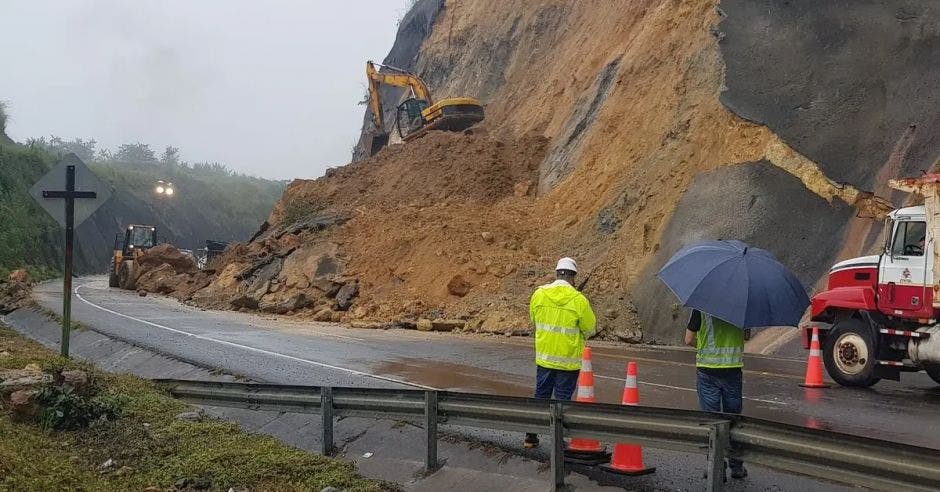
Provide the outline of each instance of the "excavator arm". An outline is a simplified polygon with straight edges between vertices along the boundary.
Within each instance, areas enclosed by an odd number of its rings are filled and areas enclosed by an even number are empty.
[[[433,104],[427,85],[417,76],[401,69],[368,61],[366,71],[369,84],[370,107],[373,115],[373,121],[378,132],[385,132],[381,98],[379,88],[383,84],[398,87],[409,88],[415,98],[427,101],[429,106]],[[385,69],[381,73],[378,69]]]

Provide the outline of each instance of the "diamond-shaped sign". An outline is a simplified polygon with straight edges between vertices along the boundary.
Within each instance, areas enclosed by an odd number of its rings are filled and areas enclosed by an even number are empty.
[[[76,154],[70,153],[65,156],[45,175],[30,189],[30,194],[62,227],[66,227],[65,204],[61,196],[54,198],[44,196],[44,192],[66,192],[67,166],[74,166],[75,170],[74,187],[74,192],[92,192],[96,193],[96,198],[75,198],[74,203],[74,226],[76,227],[93,214],[111,195],[111,187],[99,179]]]

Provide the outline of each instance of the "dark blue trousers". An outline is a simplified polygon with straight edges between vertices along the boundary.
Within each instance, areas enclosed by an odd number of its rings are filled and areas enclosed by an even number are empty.
[[[558,400],[571,400],[573,394],[576,388],[579,374],[579,370],[568,371],[564,370],[552,369],[537,366],[535,398],[542,399],[551,399],[554,393],[554,398]]]
[[[699,368],[697,372],[697,391],[701,410],[706,411],[740,414],[743,406],[743,373],[741,369],[713,369]],[[744,465],[741,460],[728,458],[730,468],[736,468]]]

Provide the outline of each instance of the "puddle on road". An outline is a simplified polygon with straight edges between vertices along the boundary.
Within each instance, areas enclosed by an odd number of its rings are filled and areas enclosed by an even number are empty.
[[[445,362],[411,358],[400,358],[395,360],[377,362],[373,367],[375,373],[388,376],[394,376],[412,382],[447,390],[472,392],[510,396],[532,396],[534,381],[526,377],[511,375],[498,371]]]

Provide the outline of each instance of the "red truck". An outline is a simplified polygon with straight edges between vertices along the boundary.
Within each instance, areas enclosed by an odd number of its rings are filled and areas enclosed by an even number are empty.
[[[830,377],[841,385],[868,387],[883,378],[899,380],[902,372],[925,372],[940,385],[940,289],[940,251],[936,250],[935,239],[940,237],[940,174],[929,174],[919,178],[892,180],[889,184],[892,188],[917,194],[924,198],[924,205],[902,208],[887,215],[885,244],[880,254],[855,258],[837,263],[829,272],[827,289],[815,295],[811,303],[811,320],[816,323],[803,328],[803,345],[809,349],[809,333],[813,326],[819,326],[825,366]]]

